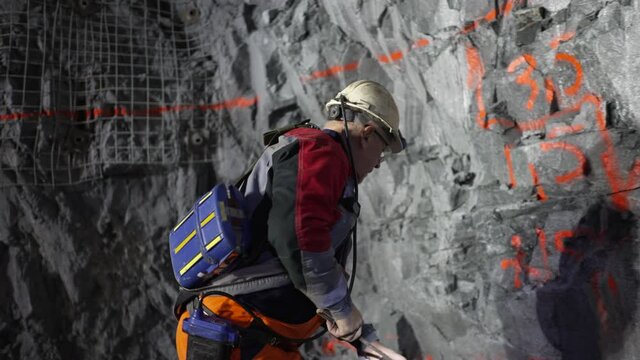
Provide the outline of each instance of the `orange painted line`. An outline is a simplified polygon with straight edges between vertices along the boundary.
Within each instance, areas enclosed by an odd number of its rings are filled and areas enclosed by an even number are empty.
[[[482,19],[488,22],[491,22],[497,19],[497,12],[495,8],[494,8],[486,14]]]
[[[507,68],[507,72],[511,73],[515,71],[517,68],[517,67],[526,62],[526,58],[525,60],[524,56],[519,56],[510,63]]]
[[[359,66],[359,62],[353,62],[343,65],[336,65],[324,70],[315,71],[307,78],[302,80],[306,81],[334,76],[344,72],[352,71],[356,70]]]
[[[517,126],[515,122],[511,120],[499,118],[491,118],[487,120],[487,128],[491,128],[494,125],[498,124],[506,128],[515,127]],[[484,106],[483,109],[484,111]]]
[[[556,56],[556,61],[561,61],[570,63],[574,68],[576,76],[573,84],[565,89],[566,93],[571,96],[575,96],[581,88],[584,74],[583,73],[583,69],[581,63],[573,56],[569,54],[565,53],[557,53]]]
[[[513,267],[514,271],[514,286],[517,290],[518,289],[522,287],[522,281],[520,277],[522,271],[520,266],[516,260],[514,259],[502,259],[500,265],[503,270],[507,270],[509,267]]]
[[[549,46],[553,49],[557,49],[561,42],[565,42],[570,40],[571,39],[575,36],[575,32],[567,32],[565,33],[560,35],[552,39]]]
[[[512,127],[516,126],[516,123],[510,120],[496,118],[492,118],[486,121],[487,114],[483,99],[482,86],[483,82],[482,80],[485,70],[484,65],[478,50],[472,46],[467,46],[466,50],[467,64],[467,86],[471,89],[475,89],[474,92],[478,109],[478,113],[476,116],[476,121],[479,126],[484,129],[487,129],[496,124],[499,124],[505,127]]]
[[[521,247],[522,247],[521,239],[519,235],[513,235],[511,239],[511,245],[516,251],[516,258],[501,259],[500,266],[502,270],[506,270],[511,267],[514,269],[514,286],[517,290],[522,287],[522,281],[520,277],[523,271],[523,267],[526,267],[525,262],[525,254]]]
[[[35,117],[40,115],[40,113],[36,113],[34,112],[32,113],[20,113],[4,114],[0,115],[0,120],[2,121],[6,121],[17,120],[26,118]]]
[[[485,120],[487,115],[486,110],[482,96],[482,88],[481,82],[475,91],[476,101],[478,108],[478,113],[476,116],[476,121],[481,128],[485,129],[489,129],[489,124]]]
[[[532,110],[536,99],[539,93],[539,89],[537,83],[531,77],[532,74],[537,64],[535,59],[532,55],[528,54],[525,54],[513,60],[506,70],[510,73],[514,72],[518,66],[526,62],[528,66],[527,69],[516,78],[516,83],[521,85],[530,87],[531,91],[528,101],[526,106],[528,110]]]
[[[538,239],[539,245],[539,247],[541,251],[543,260],[543,265],[545,269],[549,269],[548,258],[548,252],[546,246],[546,235],[543,229],[541,228],[536,228],[536,234]]]
[[[552,102],[554,95],[555,91],[555,87],[551,79],[546,77],[545,82],[545,99],[548,104]]]
[[[507,163],[507,167],[509,175],[509,182],[508,186],[511,190],[512,189],[516,188],[517,182],[516,184],[516,179],[513,167],[513,165],[511,153],[511,146],[507,144],[504,147],[505,158]]]
[[[556,149],[569,152],[576,156],[578,160],[579,164],[575,169],[562,175],[556,176],[556,182],[562,184],[566,183],[578,178],[583,177],[587,168],[587,162],[586,158],[584,154],[580,148],[572,144],[565,142],[555,142],[553,143],[545,142],[540,144],[541,149],[546,152]]]
[[[474,20],[476,21],[471,22],[464,26],[461,32],[461,34],[465,35],[476,30],[479,26],[480,25],[480,21],[478,20]]]
[[[143,116],[158,115],[170,112],[179,112],[189,110],[199,109],[204,111],[208,110],[212,110],[216,111],[225,109],[242,108],[252,106],[257,103],[258,97],[249,98],[242,97],[214,104],[202,105],[189,105],[163,106],[144,109],[135,109],[131,110],[124,106],[117,105],[110,109],[96,108],[72,111],[70,110],[54,110],[48,109],[38,112],[8,114],[0,115],[0,121],[18,120],[39,117],[50,117],[58,115],[74,119],[83,114],[87,120],[103,117],[122,116]]]
[[[467,84],[468,88],[476,88],[482,81],[485,71],[484,65],[481,57],[479,53],[478,49],[472,46],[466,46],[467,68]]]
[[[564,116],[570,113],[577,112],[579,111],[582,104],[582,102],[575,106],[557,112],[549,115],[547,115],[537,119],[528,120],[524,122],[518,122],[517,127],[523,131],[536,130],[543,129],[545,126],[547,121],[554,118]]]
[[[460,33],[460,34],[465,35],[471,32],[476,30],[483,22],[488,23],[494,22],[500,14],[497,13],[495,7],[486,14],[480,18],[471,22],[464,26]],[[516,1],[519,3],[523,0],[508,0],[500,7],[500,12],[503,17],[508,15],[512,11]]]
[[[569,125],[559,126],[553,127],[547,135],[547,138],[552,139],[561,136],[569,134],[576,133],[583,131],[585,128],[583,125],[579,124],[575,125]]]
[[[558,252],[565,252],[564,239],[567,238],[571,238],[575,236],[575,232],[571,230],[561,230],[556,232],[554,236],[555,238],[555,247]]]
[[[548,197],[544,191],[543,187],[541,186],[539,182],[539,178],[537,172],[533,163],[529,163],[528,165],[532,178],[533,183],[536,189],[536,192],[538,200],[543,201],[549,200],[548,199]]]
[[[404,56],[403,52],[401,51],[397,51],[393,52],[388,55],[384,54],[377,57],[379,62],[386,64],[394,62],[401,60]]]
[[[424,47],[429,45],[430,43],[429,39],[423,38],[417,40],[413,43],[412,48],[419,48]]]
[[[467,46],[466,50],[467,64],[467,85],[470,89],[474,89],[474,93],[476,98],[476,102],[478,109],[478,113],[476,116],[476,121],[479,126],[484,129],[488,129],[488,123],[485,122],[486,115],[486,110],[483,99],[482,92],[482,80],[485,70],[479,51],[474,46]]]
[[[503,14],[503,16],[507,15],[512,11],[516,1],[512,0],[508,0],[504,5],[502,10]],[[518,4],[519,3],[523,0],[517,0]]]

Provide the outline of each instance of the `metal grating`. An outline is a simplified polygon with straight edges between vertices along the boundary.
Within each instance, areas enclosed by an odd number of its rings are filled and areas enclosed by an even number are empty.
[[[211,98],[215,92],[213,81],[216,70],[215,62],[208,53],[212,51],[212,36],[201,29],[207,24],[192,1],[164,1],[160,0],[124,1],[67,0],[49,1],[24,0],[7,2],[0,7],[0,187],[19,185],[66,185],[101,178],[106,174],[139,165],[162,167],[201,162],[210,162],[215,158],[216,138],[223,125],[229,122],[229,113]]]

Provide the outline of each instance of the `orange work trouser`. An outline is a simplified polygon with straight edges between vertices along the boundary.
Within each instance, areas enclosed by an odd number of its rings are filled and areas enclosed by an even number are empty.
[[[220,317],[228,320],[238,327],[247,328],[254,321],[253,317],[234,301],[228,298],[220,296],[208,296],[203,300],[203,304],[214,313]],[[315,316],[307,322],[300,324],[291,324],[279,321],[275,319],[267,317],[257,312],[254,312],[266,325],[279,334],[291,338],[307,338],[313,335],[324,321],[321,317]],[[293,350],[286,350],[281,347],[273,346],[266,343],[253,357],[253,359],[301,359],[301,355],[297,349]],[[176,331],[176,348],[179,360],[186,360],[187,354],[188,334],[182,330],[182,326],[184,319],[190,315],[186,310],[181,316]],[[247,354],[242,354],[243,349],[239,347],[233,349],[230,359],[235,360],[247,359]]]

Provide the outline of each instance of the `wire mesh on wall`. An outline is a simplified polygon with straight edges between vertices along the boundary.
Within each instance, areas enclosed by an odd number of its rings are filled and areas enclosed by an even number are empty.
[[[201,29],[205,24],[197,6],[191,1],[171,2],[159,0],[125,1],[68,0],[48,1],[25,0],[21,2],[6,2],[0,6],[0,75],[0,144],[0,187],[27,184],[57,185],[72,184],[103,177],[106,173],[133,166],[165,166],[211,161],[215,155],[217,132],[230,116],[224,104],[214,102],[212,81],[218,67],[209,54],[212,36]],[[256,99],[240,99],[241,105],[251,106]]]

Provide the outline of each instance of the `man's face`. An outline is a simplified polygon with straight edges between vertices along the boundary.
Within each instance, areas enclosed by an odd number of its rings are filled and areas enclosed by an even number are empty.
[[[357,145],[353,147],[354,157],[354,164],[358,181],[360,184],[364,179],[374,168],[378,168],[381,162],[383,153],[388,146],[382,137],[378,132],[379,130],[373,125],[366,125],[359,135],[356,140]]]

